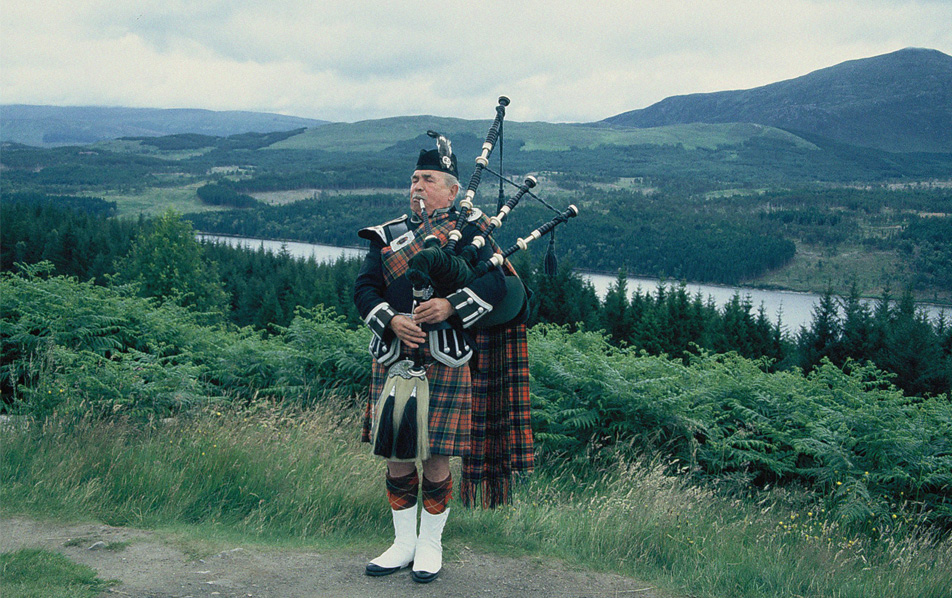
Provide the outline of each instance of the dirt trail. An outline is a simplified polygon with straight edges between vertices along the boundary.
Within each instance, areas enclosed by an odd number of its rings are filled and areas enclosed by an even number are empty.
[[[95,524],[58,524],[21,518],[5,518],[0,521],[0,553],[27,547],[40,547],[59,552],[98,571],[99,578],[122,581],[103,595],[142,598],[324,598],[360,598],[438,596],[442,598],[501,597],[540,598],[660,598],[660,594],[647,584],[616,575],[593,573],[569,569],[559,562],[532,558],[506,558],[476,553],[466,549],[450,551],[439,578],[427,585],[413,583],[407,570],[385,578],[369,578],[362,573],[366,558],[347,554],[234,547],[201,559],[191,558],[173,544],[148,531]],[[109,543],[120,543],[121,549],[108,549]]]

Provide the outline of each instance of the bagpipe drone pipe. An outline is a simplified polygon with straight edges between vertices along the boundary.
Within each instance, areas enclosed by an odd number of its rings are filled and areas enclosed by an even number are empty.
[[[427,230],[423,249],[410,259],[408,275],[415,288],[439,287],[459,289],[495,268],[502,268],[510,256],[520,250],[526,250],[529,243],[550,234],[549,246],[545,258],[545,272],[553,276],[557,270],[554,251],[554,228],[579,214],[577,207],[573,205],[561,212],[532,192],[539,182],[531,175],[526,177],[521,185],[510,180],[502,174],[501,151],[499,173],[489,168],[489,159],[498,142],[502,143],[502,130],[506,107],[511,101],[502,95],[496,108],[496,115],[490,127],[463,198],[460,202],[460,212],[454,227],[449,233],[446,245],[442,247],[438,238]],[[491,235],[527,194],[558,215],[531,232],[503,252]],[[501,188],[497,214],[472,238],[471,244],[457,251],[457,245],[463,237],[462,228],[480,212],[473,204],[484,170],[499,179]],[[528,296],[525,288],[518,276],[506,275],[506,299],[491,312],[479,320],[475,326],[481,328],[505,325],[528,313]],[[452,151],[450,140],[435,131],[427,131],[428,135],[436,139],[438,152],[448,158]],[[488,242],[497,250],[489,259],[479,260],[479,252]],[[502,184],[516,187],[516,193],[503,203]],[[423,219],[427,223],[424,210]]]

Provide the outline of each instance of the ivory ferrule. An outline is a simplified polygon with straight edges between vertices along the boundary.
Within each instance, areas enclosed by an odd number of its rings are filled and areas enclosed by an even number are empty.
[[[472,242],[472,245],[478,249],[481,249],[485,244],[485,238],[481,236],[475,236]]]
[[[462,238],[462,234],[461,231],[454,229],[448,234],[448,239],[452,241],[457,242]]]
[[[500,227],[502,224],[502,219],[498,216],[492,216],[494,217],[490,218],[490,222],[494,228]]]
[[[468,209],[472,209],[472,202],[474,198],[475,194],[475,190],[467,190],[464,198],[461,202],[461,206],[467,207]],[[464,205],[468,203],[468,205]]]
[[[505,257],[501,254],[496,253],[492,256],[489,261],[493,266],[497,267],[501,267],[505,261]]]
[[[486,157],[488,157],[489,153],[491,153],[493,148],[493,144],[485,141],[482,147],[482,155]]]
[[[531,240],[535,240],[539,239],[542,235],[539,228],[530,234]]]
[[[510,206],[506,205],[504,205],[501,209],[499,214],[498,217],[500,218],[504,218],[509,214],[511,210]]]
[[[475,161],[477,165],[481,166],[484,168],[488,166],[488,158],[485,153],[484,154],[478,157],[477,157]]]
[[[517,246],[522,250],[526,250],[527,248],[528,243],[531,239],[531,238],[527,240],[522,238],[521,238],[516,241]]]

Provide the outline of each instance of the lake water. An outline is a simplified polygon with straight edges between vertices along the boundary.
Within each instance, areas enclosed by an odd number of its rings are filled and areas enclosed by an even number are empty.
[[[817,294],[704,284],[688,283],[685,288],[692,295],[700,292],[703,298],[712,297],[720,308],[739,292],[742,299],[748,298],[755,312],[763,305],[765,312],[774,323],[780,318],[783,328],[789,332],[797,332],[803,326],[810,326],[813,310],[820,298]],[[305,259],[312,257],[319,262],[331,262],[341,257],[363,257],[367,250],[308,243],[275,241],[260,239],[202,234],[198,234],[199,239],[255,250],[261,247],[275,253],[285,250],[293,256]],[[610,286],[614,284],[616,276],[581,272],[581,276],[592,283],[599,297],[603,298]],[[633,294],[639,287],[642,293],[654,293],[662,282],[656,279],[628,277],[628,289]],[[920,309],[925,310],[934,321],[944,309],[948,315],[952,315],[952,310],[932,305],[920,305]],[[663,283],[670,287],[678,282],[667,281]]]

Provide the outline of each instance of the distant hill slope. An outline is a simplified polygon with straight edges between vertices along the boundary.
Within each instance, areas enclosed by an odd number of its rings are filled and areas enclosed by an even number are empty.
[[[0,141],[9,141],[43,147],[86,144],[122,137],[160,136],[183,133],[194,133],[215,136],[227,136],[241,133],[285,131],[328,124],[326,121],[267,113],[239,111],[217,111],[194,109],[149,109],[114,107],[69,107],[22,105],[2,105],[0,109]]]
[[[751,89],[670,97],[644,109],[622,113],[601,121],[615,127],[656,127],[675,124],[744,122],[762,124],[799,132],[805,132],[854,145],[896,152],[952,152],[952,57],[936,50],[910,48],[879,56],[846,62],[796,78]]]
[[[559,123],[506,121],[504,125],[507,149],[562,151],[574,149],[593,149],[601,146],[680,145],[687,149],[714,149],[719,146],[742,143],[753,138],[763,138],[781,141],[805,149],[816,149],[813,144],[797,136],[775,128],[748,124],[699,124],[679,125],[647,129],[615,129],[597,124],[584,125]],[[406,116],[347,123],[334,123],[310,129],[270,146],[271,149],[296,149],[350,152],[367,151],[381,151],[393,146],[412,141],[429,146],[432,142],[422,139],[429,128],[447,135],[457,145],[463,146],[467,138],[476,142],[474,148],[480,147],[490,124],[489,120],[479,121],[431,116]],[[479,152],[473,148],[473,159]]]

